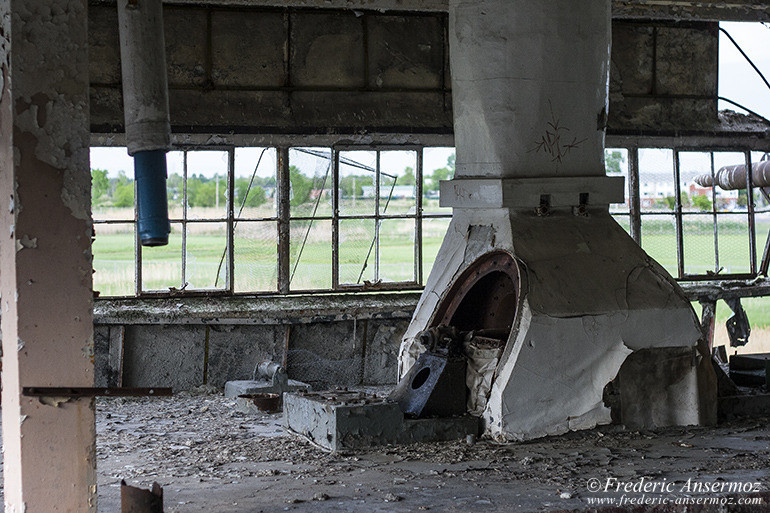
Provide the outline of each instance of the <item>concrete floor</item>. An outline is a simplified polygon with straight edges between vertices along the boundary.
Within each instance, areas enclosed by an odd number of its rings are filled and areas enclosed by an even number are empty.
[[[301,439],[283,434],[280,414],[249,416],[233,411],[233,402],[216,393],[202,389],[196,394],[185,394],[166,399],[98,399],[97,406],[99,511],[120,511],[120,479],[136,486],[148,487],[156,480],[164,487],[165,512],[217,512],[246,513],[282,511],[464,511],[493,512],[571,510],[598,506],[590,501],[600,498],[619,500],[623,492],[592,493],[588,488],[595,478],[604,487],[608,479],[636,483],[644,477],[645,481],[676,483],[673,492],[644,494],[650,498],[718,497],[732,496],[733,502],[752,495],[743,493],[695,493],[679,490],[688,482],[756,482],[765,492],[770,485],[770,426],[767,419],[742,420],[712,428],[680,428],[649,432],[633,432],[614,426],[519,444],[499,444],[484,440],[469,446],[465,441],[382,448],[359,454],[327,454]],[[755,505],[745,511],[763,511],[766,506]]]

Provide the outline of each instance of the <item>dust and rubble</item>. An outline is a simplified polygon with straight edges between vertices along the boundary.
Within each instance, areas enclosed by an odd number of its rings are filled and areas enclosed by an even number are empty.
[[[675,480],[712,476],[752,479],[761,482],[764,490],[770,487],[770,425],[767,419],[739,420],[712,428],[671,428],[658,431],[631,431],[617,425],[526,442],[501,444],[487,439],[381,447],[367,451],[329,454],[301,438],[284,433],[281,414],[244,414],[235,410],[235,403],[213,387],[204,387],[169,398],[101,398],[97,400],[97,463],[100,509],[118,505],[121,478],[133,485],[148,487],[156,480],[164,487],[168,512],[211,511],[333,510],[338,509],[372,511],[372,503],[389,511],[423,509],[445,510],[454,504],[482,505],[490,512],[516,504],[526,512],[543,508],[570,509],[585,507],[588,478],[664,478]]]
[[[481,506],[485,511],[533,511],[547,509],[576,509],[586,507],[588,479],[667,479],[673,481],[710,478],[758,481],[766,492],[770,486],[770,425],[767,418],[738,420],[715,427],[670,428],[658,431],[632,431],[619,426],[609,426],[526,442],[502,444],[488,439],[378,447],[371,450],[342,453],[327,453],[309,442],[283,432],[281,414],[243,414],[235,410],[235,402],[213,387],[203,387],[168,398],[100,398],[96,400],[98,493],[100,511],[118,511],[122,478],[132,485],[149,488],[155,480],[162,485],[168,513],[201,511],[234,512],[279,511],[379,511],[449,510]],[[364,391],[384,395],[385,391],[370,388]]]

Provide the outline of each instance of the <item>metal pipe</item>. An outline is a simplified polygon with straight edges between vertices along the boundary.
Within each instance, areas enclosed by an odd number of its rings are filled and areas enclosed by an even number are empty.
[[[715,174],[713,178],[710,174],[699,175],[694,179],[696,183],[703,187],[712,187],[716,184],[724,190],[738,190],[747,188],[747,164],[738,164],[740,165],[726,166],[721,168]],[[752,185],[756,187],[770,187],[770,160],[765,160],[751,165],[752,173],[751,177]]]
[[[138,230],[142,246],[157,246],[167,244],[170,230],[166,190],[167,171],[165,154],[170,147],[170,123],[165,49],[161,0],[118,0],[118,10],[125,126],[128,154],[134,156],[138,217]]]

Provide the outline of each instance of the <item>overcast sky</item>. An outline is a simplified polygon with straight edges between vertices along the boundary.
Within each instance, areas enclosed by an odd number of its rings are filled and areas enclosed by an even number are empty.
[[[720,33],[719,76],[719,96],[728,98],[770,119],[770,90],[724,34]],[[770,78],[770,27],[760,23],[740,23],[730,22],[721,24],[744,50],[769,80]],[[110,176],[115,177],[122,169],[129,177],[133,176],[133,159],[127,155],[125,148],[92,148],[91,153],[91,168],[108,169]],[[227,169],[226,153],[222,152],[202,152],[189,157],[188,168],[190,174],[203,174],[210,177],[216,174],[222,175]],[[237,176],[251,176],[262,149],[245,148],[236,150],[235,168]],[[447,157],[452,153],[452,149],[442,148],[426,150],[424,157],[424,171],[427,176],[435,169],[445,166]],[[259,175],[265,176],[275,174],[275,150],[267,150],[259,167]],[[414,166],[412,157],[402,151],[403,158],[394,154],[388,159],[389,167],[401,169],[407,166]],[[183,172],[180,154],[171,152],[168,160],[170,174]],[[661,167],[668,167],[664,155],[659,152],[650,152],[648,158],[661,161]],[[740,110],[724,102],[720,102],[719,109]],[[659,158],[652,153],[660,154]]]

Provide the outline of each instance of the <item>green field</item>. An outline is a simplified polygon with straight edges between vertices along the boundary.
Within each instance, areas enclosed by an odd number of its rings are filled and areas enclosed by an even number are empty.
[[[236,292],[267,292],[277,290],[277,225],[275,221],[240,221],[236,227],[234,240],[235,288]],[[97,225],[94,246],[94,288],[104,296],[135,294],[134,237],[131,224]],[[308,221],[292,221],[290,247],[293,290],[323,289],[331,286],[332,251],[331,222],[327,221]],[[226,223],[218,222],[188,224],[186,276],[187,289],[223,288],[225,283],[225,266],[216,274],[226,246]],[[374,280],[375,249],[371,247],[375,225],[373,220],[340,220],[340,282],[350,284]],[[383,220],[380,229],[380,278],[384,281],[412,281],[414,276],[414,219]],[[182,288],[182,247],[181,224],[173,223],[169,246],[142,249],[142,271],[144,290],[163,290],[169,287]],[[749,272],[749,240],[745,214],[731,214],[720,219],[718,236],[719,264],[722,274]],[[686,273],[699,274],[716,270],[713,225],[709,216],[687,216],[684,223]],[[672,217],[646,216],[643,220],[642,247],[674,275],[677,266],[675,230]],[[423,224],[423,274],[427,277],[448,225],[448,219],[424,219]],[[770,326],[770,300],[759,298],[743,300],[753,326]],[[134,216],[131,210],[105,209],[95,213],[99,218],[129,219]],[[274,216],[272,204],[245,211],[242,216],[253,218]],[[408,213],[413,201],[400,200],[390,203],[387,213]],[[210,218],[224,214],[206,209],[191,209],[187,218]],[[770,220],[758,220],[757,229],[760,252],[770,225]],[[373,213],[373,205],[359,199],[356,206],[357,213]],[[304,205],[292,212],[297,216],[310,216],[313,208]],[[324,216],[331,214],[328,204],[321,202],[315,215]],[[720,303],[717,319],[723,321],[730,315],[727,307]],[[434,199],[426,205],[426,211],[440,211]],[[627,229],[627,219],[620,217],[619,222]],[[172,211],[172,218],[180,214]]]

